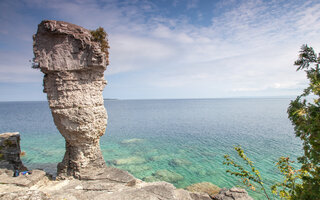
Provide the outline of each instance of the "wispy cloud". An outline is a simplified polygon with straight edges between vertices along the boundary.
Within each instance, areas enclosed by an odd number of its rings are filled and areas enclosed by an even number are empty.
[[[23,30],[27,29],[27,35],[30,35],[31,30],[35,31],[35,27],[30,28],[29,24],[43,17],[55,16],[55,19],[68,21],[92,29],[102,25],[109,34],[111,63],[106,73],[107,78],[123,74],[130,79],[130,83],[121,78],[122,84],[134,84],[138,87],[152,87],[156,90],[160,88],[180,89],[184,87],[189,88],[190,93],[194,92],[203,97],[211,97],[225,95],[220,91],[229,92],[236,92],[254,95],[258,91],[268,90],[279,91],[290,89],[291,93],[295,89],[300,90],[305,78],[303,73],[297,73],[292,65],[302,44],[307,43],[315,47],[320,46],[319,34],[320,20],[320,3],[312,1],[220,1],[212,9],[212,16],[210,25],[196,24],[190,21],[187,16],[179,15],[173,17],[162,14],[162,8],[150,1],[118,1],[114,0],[98,1],[81,0],[69,1],[56,0],[52,1],[30,0],[22,4],[30,9],[43,10],[41,17],[32,17],[21,12],[22,6],[15,3],[2,3],[11,11],[10,18],[19,20]],[[16,76],[8,66],[15,66],[15,61],[0,55],[6,62],[0,62],[1,70]],[[13,21],[2,16],[0,25],[5,25],[6,29],[0,33],[5,34],[14,30]],[[198,1],[186,1],[186,10],[193,10],[200,9]],[[24,39],[17,34],[11,36],[20,41]],[[174,1],[172,6],[177,6],[182,2]],[[136,80],[132,80],[131,73],[135,73]],[[20,61],[16,66],[24,66]],[[30,46],[31,51],[31,41],[26,41]],[[0,75],[0,82],[4,79]],[[113,85],[120,83],[114,81]]]
[[[190,9],[198,7],[197,6],[198,0],[189,0],[187,4],[187,9]]]

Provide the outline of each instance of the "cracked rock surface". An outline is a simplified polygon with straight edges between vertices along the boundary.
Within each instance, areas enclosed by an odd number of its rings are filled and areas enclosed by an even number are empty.
[[[102,51],[99,43],[93,41],[90,31],[76,25],[61,21],[46,20],[39,23],[37,32],[34,36],[34,44],[33,49],[35,57],[34,60],[35,66],[39,67],[44,74],[44,92],[47,93],[47,97],[55,124],[66,141],[66,152],[62,162],[58,164],[58,176],[62,177],[73,176],[80,179],[81,172],[88,168],[92,169],[91,173],[94,173],[94,168],[99,169],[105,167],[105,162],[101,153],[99,141],[101,136],[105,133],[107,122],[107,114],[104,106],[104,102],[102,92],[106,84],[104,77],[104,72],[108,63],[107,55]]]
[[[210,200],[210,197],[206,194],[196,193],[192,193],[182,189],[176,189],[172,184],[165,182],[146,183],[138,179],[129,182],[123,179],[126,176],[124,171],[116,169],[115,174],[121,177],[117,179],[113,178],[109,179],[89,180],[83,180],[75,179],[70,177],[64,180],[53,181],[48,178],[43,171],[37,170],[33,170],[31,175],[15,177],[10,176],[13,172],[9,170],[0,170],[0,178],[5,179],[5,181],[0,182],[0,199],[6,200],[27,199],[33,200],[38,199],[62,200],[60,199],[76,200],[145,200]]]

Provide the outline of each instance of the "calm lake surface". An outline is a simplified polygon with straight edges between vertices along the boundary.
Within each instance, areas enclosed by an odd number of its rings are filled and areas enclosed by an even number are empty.
[[[268,186],[280,178],[274,163],[279,156],[289,156],[294,159],[301,155],[301,141],[294,136],[293,127],[287,117],[286,111],[291,99],[287,98],[242,98],[240,99],[212,99],[182,100],[105,100],[105,106],[109,116],[107,129],[105,135],[101,139],[101,148],[105,159],[108,164],[128,171],[138,178],[150,181],[164,179],[171,182],[177,187],[183,188],[194,183],[208,181],[220,187],[231,187],[237,185],[241,185],[241,181],[225,173],[227,167],[222,164],[224,154],[236,155],[233,149],[233,145],[241,145],[260,171]],[[62,160],[64,153],[64,139],[55,127],[47,102],[0,102],[0,132],[21,132],[21,149],[27,153],[23,158],[25,165],[31,168],[43,168],[53,174],[56,170],[56,164]],[[249,193],[256,199],[263,199],[261,195],[254,192]]]

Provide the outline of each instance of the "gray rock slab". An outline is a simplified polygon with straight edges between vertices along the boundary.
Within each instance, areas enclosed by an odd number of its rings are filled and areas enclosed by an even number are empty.
[[[174,192],[175,188],[172,184],[165,182],[153,182],[155,183],[150,183],[146,186],[142,187],[141,190],[148,191],[146,192],[151,193],[158,196],[159,198],[166,199],[175,199],[175,194]]]
[[[178,189],[173,192],[175,192],[175,196],[177,200],[193,200],[191,197],[189,192],[185,190],[181,189]]]
[[[40,191],[34,190],[29,190],[27,191],[12,192],[10,193],[0,194],[0,200],[53,200],[48,195]]]
[[[198,193],[190,193],[191,198],[194,200],[211,200],[210,196],[208,194]]]
[[[212,199],[217,200],[253,200],[253,198],[249,196],[246,190],[244,189],[234,187],[230,189],[229,190],[224,188],[222,189],[221,190],[218,195],[217,195]]]
[[[86,181],[82,183],[82,188],[83,190],[92,191],[103,191],[112,192],[116,191],[121,190],[125,187],[123,184],[114,183],[106,182],[103,180],[96,180],[94,181]]]
[[[112,182],[125,183],[130,183],[134,185],[133,182],[135,182],[136,179],[129,173],[126,171],[119,169],[111,167],[104,167],[106,168],[96,169],[88,169],[81,171],[81,174],[80,179],[83,180],[107,180]]]
[[[13,184],[19,186],[28,187],[32,187],[30,186],[34,185],[45,177],[46,173],[44,171],[38,170],[32,170],[32,174],[28,175],[21,175],[17,177],[13,177],[13,171],[11,171],[11,175],[7,170],[6,173],[1,173],[0,176],[0,184]]]
[[[109,194],[102,194],[94,197],[93,199],[96,200],[159,200],[160,198],[156,195],[140,189],[131,189],[129,190],[116,192]]]

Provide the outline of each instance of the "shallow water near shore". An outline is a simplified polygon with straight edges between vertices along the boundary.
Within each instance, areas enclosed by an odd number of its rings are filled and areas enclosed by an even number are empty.
[[[228,154],[235,156],[233,145],[241,145],[260,171],[268,187],[275,181],[280,181],[279,174],[274,164],[279,156],[290,156],[293,160],[302,154],[301,141],[294,136],[293,127],[287,117],[286,111],[291,99],[287,98],[240,98],[238,99],[154,100],[105,100],[105,106],[109,115],[107,130],[100,142],[102,151],[107,164],[129,171],[138,178],[149,181],[164,180],[173,183],[176,187],[183,188],[194,183],[208,181],[220,187],[230,187],[242,184],[239,180],[225,173],[227,167],[223,165],[223,155]],[[21,149],[27,153],[22,159],[26,166],[33,168],[43,168],[52,173],[56,171],[56,164],[62,160],[64,153],[64,140],[54,125],[47,102],[0,102],[0,132],[21,132]],[[264,199],[261,194],[254,192],[249,193],[256,199]]]

